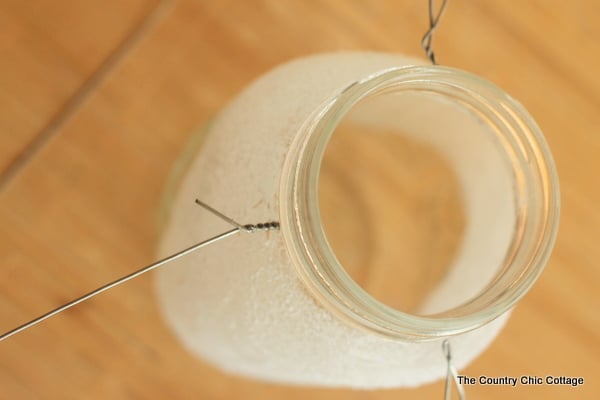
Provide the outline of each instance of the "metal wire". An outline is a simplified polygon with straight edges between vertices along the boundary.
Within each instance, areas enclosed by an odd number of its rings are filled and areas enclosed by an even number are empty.
[[[142,268],[136,271],[98,288],[50,311],[5,333],[0,336],[0,342],[16,334],[32,327],[49,318],[85,301],[99,294],[166,264],[199,249],[231,236],[237,233],[242,232],[252,233],[258,231],[274,230],[279,229],[279,222],[273,222],[242,225],[206,204],[196,199],[196,203],[224,220],[235,227],[234,228],[191,246],[165,258]]]
[[[448,0],[443,0],[439,10],[436,17],[434,14],[434,6],[433,4],[434,0],[429,0],[429,28],[423,37],[421,43],[422,47],[425,51],[427,56],[432,64],[436,65],[437,61],[432,47],[433,34],[438,27],[441,18],[445,11],[447,6]]]
[[[5,192],[14,181],[45,147],[61,133],[62,129],[109,78],[133,51],[166,17],[174,8],[175,0],[161,0],[141,21],[125,38],[109,55],[73,95],[66,102],[55,115],[50,118],[47,125],[9,162],[4,170],[0,172],[0,193]]]
[[[455,384],[458,394],[460,400],[466,400],[466,396],[463,388],[458,379],[458,372],[452,363],[452,358],[450,344],[447,339],[442,342],[442,350],[446,359],[447,363],[447,373],[445,383],[444,396],[444,400],[451,400],[451,381],[453,380]]]

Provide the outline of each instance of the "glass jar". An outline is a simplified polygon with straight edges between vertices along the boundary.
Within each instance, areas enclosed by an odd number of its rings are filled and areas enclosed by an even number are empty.
[[[253,83],[222,111],[209,128],[201,149],[182,180],[160,248],[161,257],[228,228],[193,204],[196,197],[243,224],[279,220],[282,232],[242,234],[199,251],[157,273],[158,300],[168,324],[189,350],[229,372],[283,383],[370,388],[413,386],[438,379],[446,374],[441,342],[450,336],[455,362],[460,369],[486,348],[503,326],[510,310],[535,282],[547,262],[557,231],[559,201],[558,184],[552,158],[537,125],[520,105],[493,84],[462,71],[438,66],[419,66],[419,61],[402,56],[371,53],[340,53],[303,58],[278,67]],[[462,240],[450,268],[432,291],[425,294],[418,308],[409,312],[387,305],[359,284],[342,265],[330,245],[323,227],[318,189],[323,156],[333,134],[343,119],[362,125],[395,131],[433,147],[453,168],[460,186],[467,219]],[[348,158],[349,168],[360,168],[360,159]]]

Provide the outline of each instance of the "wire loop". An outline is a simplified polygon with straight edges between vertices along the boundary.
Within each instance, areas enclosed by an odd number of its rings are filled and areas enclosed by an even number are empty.
[[[466,400],[466,396],[463,388],[459,381],[458,376],[458,372],[452,363],[452,357],[450,344],[447,338],[442,343],[442,350],[446,359],[447,365],[447,373],[445,383],[444,396],[444,400],[451,400],[451,381],[453,380],[455,384],[458,394],[460,400]]]
[[[434,0],[429,0],[429,28],[423,37],[421,43],[422,47],[425,51],[428,58],[434,66],[437,62],[432,46],[433,35],[439,24],[441,18],[445,11],[447,6],[448,0],[443,0],[439,10],[436,17],[434,14],[434,6],[433,4]]]

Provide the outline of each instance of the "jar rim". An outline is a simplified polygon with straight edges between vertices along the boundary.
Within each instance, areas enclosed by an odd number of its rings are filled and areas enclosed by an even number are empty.
[[[557,175],[552,156],[539,128],[527,111],[514,99],[490,82],[470,73],[449,67],[435,66],[407,66],[383,70],[352,83],[319,107],[305,123],[291,146],[285,162],[280,190],[281,228],[291,258],[301,279],[322,305],[332,312],[355,325],[388,337],[409,340],[424,340],[458,334],[483,326],[507,312],[530,289],[545,267],[557,235],[560,201]],[[529,245],[516,248],[521,257],[514,257],[501,269],[506,273],[488,285],[488,290],[470,301],[444,312],[426,316],[414,315],[393,308],[377,300],[352,280],[335,256],[324,237],[317,196],[317,188],[321,161],[329,139],[343,116],[361,100],[385,90],[405,90],[419,88],[453,95],[494,119],[494,123],[501,125],[499,130],[516,155],[516,166],[523,174],[523,191],[536,191],[535,202],[530,201],[526,206],[542,214],[534,221],[522,220],[523,235],[527,235]]]

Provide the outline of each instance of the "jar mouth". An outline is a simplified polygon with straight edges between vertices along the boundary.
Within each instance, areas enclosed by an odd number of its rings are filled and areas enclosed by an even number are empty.
[[[304,125],[291,146],[285,162],[280,191],[281,229],[292,260],[302,281],[320,303],[330,311],[357,326],[388,337],[412,340],[424,340],[458,334],[480,327],[505,313],[528,291],[544,269],[550,255],[557,233],[560,201],[557,175],[550,151],[536,123],[522,106],[500,89],[489,82],[464,71],[441,66],[411,66],[384,70],[353,83],[320,107]],[[515,229],[508,253],[495,276],[479,294],[451,309],[425,316],[411,314],[397,310],[377,300],[356,283],[339,263],[325,237],[320,214],[317,188],[322,159],[329,140],[343,116],[361,100],[387,92],[401,93],[409,91],[434,93],[467,108],[491,127],[511,166],[514,180],[516,219]]]

